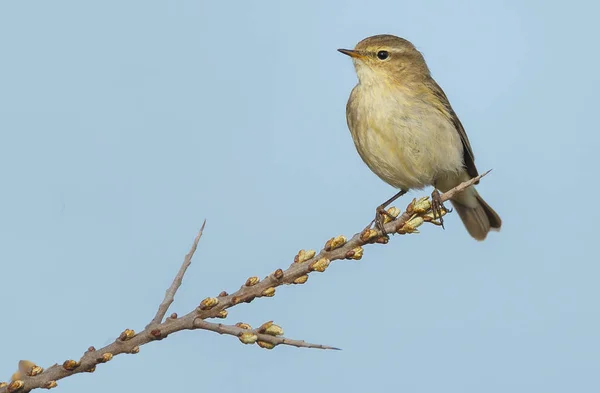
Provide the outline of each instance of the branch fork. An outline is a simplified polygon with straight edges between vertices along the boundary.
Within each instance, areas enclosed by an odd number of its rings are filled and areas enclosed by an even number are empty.
[[[227,309],[242,303],[248,303],[259,297],[274,297],[277,287],[284,285],[301,285],[306,283],[311,273],[326,271],[330,264],[337,260],[359,260],[363,257],[364,247],[369,244],[386,244],[389,240],[388,234],[407,234],[418,233],[418,228],[424,223],[440,224],[433,214],[430,201],[428,197],[412,200],[402,214],[395,206],[388,209],[383,224],[385,233],[377,229],[368,228],[354,235],[349,239],[341,235],[328,240],[320,252],[313,250],[300,250],[287,269],[277,269],[261,280],[255,276],[249,277],[237,291],[231,294],[223,291],[216,297],[208,297],[201,301],[196,309],[181,317],[174,313],[165,318],[186,273],[202,236],[206,221],[202,225],[178,272],[160,304],[156,313],[143,331],[136,333],[130,329],[126,329],[110,344],[98,350],[92,346],[83,355],[79,360],[68,359],[60,365],[56,364],[45,370],[32,362],[23,360],[19,362],[19,369],[12,377],[10,382],[0,382],[0,393],[25,393],[37,388],[51,389],[57,386],[57,380],[82,372],[94,372],[98,364],[105,363],[120,354],[137,354],[141,346],[152,341],[161,340],[178,331],[200,329],[237,337],[243,344],[255,344],[266,349],[271,349],[278,345],[285,345],[303,348],[338,350],[334,347],[285,338],[281,327],[269,320],[256,329],[245,323],[231,325],[206,321],[212,318],[227,318]],[[491,171],[488,171],[456,187],[441,195],[441,202],[446,201],[476,183]]]

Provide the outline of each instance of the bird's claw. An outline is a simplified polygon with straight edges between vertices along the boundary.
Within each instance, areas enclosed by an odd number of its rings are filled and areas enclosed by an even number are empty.
[[[385,225],[385,214],[387,213],[381,206],[376,209],[376,213],[374,221],[375,225],[375,228],[381,231],[383,235],[386,235]]]
[[[444,205],[439,191],[435,188],[431,195],[432,200],[431,207],[432,212],[434,220],[437,219],[439,220],[439,223],[444,230],[443,212],[451,212],[451,209],[447,209]]]
[[[375,224],[375,228],[381,231],[384,237],[387,233],[385,229],[386,217],[389,218],[389,221],[393,221],[396,219],[396,215],[391,214],[385,208],[408,191],[406,190],[401,190],[381,205],[376,208],[376,214],[374,220],[364,229],[371,229],[372,225]]]
[[[381,231],[383,236],[387,234],[386,228],[385,230],[386,217],[390,220],[386,222],[390,222],[393,221],[397,218],[396,217],[388,212],[383,206],[379,206],[376,210],[376,215],[374,220],[375,226],[375,228]]]

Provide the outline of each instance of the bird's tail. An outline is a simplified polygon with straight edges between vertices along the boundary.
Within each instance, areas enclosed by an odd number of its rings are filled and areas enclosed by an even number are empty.
[[[497,213],[483,200],[474,187],[470,187],[451,200],[456,211],[463,222],[467,230],[472,237],[480,241],[485,239],[490,230],[499,230],[502,223],[501,219]]]

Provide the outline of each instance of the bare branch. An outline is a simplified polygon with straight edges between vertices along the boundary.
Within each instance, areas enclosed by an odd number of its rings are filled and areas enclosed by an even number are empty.
[[[277,345],[286,345],[305,348],[327,349],[332,350],[339,350],[339,348],[324,345],[308,343],[304,341],[294,340],[279,336],[280,335],[272,335],[260,332],[260,329],[253,329],[249,330],[235,325],[231,325],[219,324],[205,321],[199,318],[195,318],[194,324],[197,328],[201,329],[234,336],[239,338],[244,334],[254,335],[254,338],[250,337],[249,344],[256,342],[259,342],[271,344],[273,347]]]
[[[467,188],[479,182],[479,180],[488,174],[493,170],[491,169],[484,173],[467,181],[462,183],[445,193],[441,196],[442,200],[442,201],[446,201],[452,198],[454,195],[459,193],[463,191]]]
[[[185,257],[182,265],[173,282],[166,292],[163,300],[159,307],[155,316],[152,320],[145,328],[161,323],[174,299],[176,293],[182,283],[182,280],[188,267],[190,266],[192,258],[197,248],[197,246],[205,228],[206,221],[205,219],[188,253]]]

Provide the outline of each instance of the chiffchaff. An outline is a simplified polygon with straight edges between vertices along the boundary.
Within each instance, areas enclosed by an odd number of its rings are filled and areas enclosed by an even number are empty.
[[[429,185],[434,185],[433,202],[437,209],[442,208],[437,189],[444,192],[478,175],[471,146],[464,129],[443,91],[431,76],[430,72],[422,55],[409,41],[392,35],[378,35],[365,39],[357,44],[354,50],[339,49],[340,52],[352,57],[359,81],[352,91],[347,104],[347,122],[358,153],[371,170],[387,183],[399,189],[399,193],[378,208],[376,222],[381,224],[381,215],[387,205],[410,189],[419,189]],[[491,229],[501,228],[501,218],[479,195],[473,186],[454,196],[451,201],[471,236],[478,240],[484,240]]]

